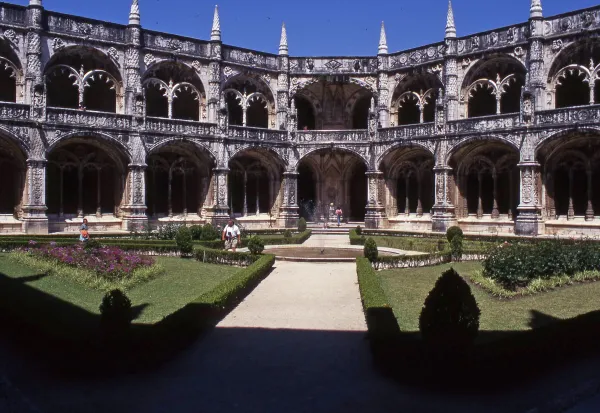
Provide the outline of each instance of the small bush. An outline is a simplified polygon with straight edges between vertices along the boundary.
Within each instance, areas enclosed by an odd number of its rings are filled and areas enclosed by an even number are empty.
[[[159,227],[157,233],[157,238],[163,240],[174,240],[177,234],[177,231],[180,225],[177,225],[173,223],[167,223],[167,224]]]
[[[255,255],[261,254],[264,250],[264,242],[261,237],[256,236],[254,236],[249,239],[248,244],[248,248],[251,253]]]
[[[292,238],[293,235],[291,231],[288,229],[289,230],[285,230],[284,234],[283,234],[286,239]]]
[[[201,240],[202,238],[203,231],[203,227],[199,225],[194,225],[190,227],[190,229],[191,235],[193,240]]]
[[[368,259],[369,259],[370,262],[375,262],[378,258],[378,250],[376,242],[371,238],[367,238],[364,244],[364,257]]]
[[[301,233],[306,231],[307,227],[307,223],[305,219],[304,218],[300,218],[298,222],[298,231]]]
[[[203,226],[202,231],[202,240],[206,241],[210,241],[221,238],[220,237],[221,233],[218,229],[207,223]]]
[[[100,305],[101,321],[101,326],[106,332],[119,334],[124,332],[130,327],[133,316],[131,302],[127,296],[119,289],[115,289],[105,294]]]
[[[448,229],[446,233],[446,234],[448,242],[451,242],[453,238],[457,235],[459,235],[462,237],[464,236],[463,232],[461,228],[457,226],[453,226],[449,228]]]
[[[473,344],[479,329],[480,310],[469,286],[452,267],[442,274],[426,299],[419,320],[419,327],[423,340],[428,347],[439,350],[443,353],[447,351],[455,352],[467,349]]]
[[[356,235],[361,236],[362,234],[362,228],[359,226],[357,226],[355,230],[356,234]]]
[[[190,229],[185,226],[183,226],[178,229],[176,237],[176,244],[178,249],[182,256],[186,256],[190,255],[193,251],[193,244],[192,235]]]
[[[461,235],[457,235],[452,238],[452,239],[450,243],[451,254],[453,262],[454,261],[460,261],[462,260],[463,248],[463,238]]]
[[[446,247],[447,243],[443,239],[439,239],[437,245],[437,250],[440,252],[444,251]]]

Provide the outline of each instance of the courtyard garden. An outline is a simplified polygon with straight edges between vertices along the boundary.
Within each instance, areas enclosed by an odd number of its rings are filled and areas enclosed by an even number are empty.
[[[449,371],[461,376],[501,378],[504,374],[527,373],[576,355],[583,355],[593,350],[600,335],[600,283],[594,281],[600,280],[600,243],[584,240],[516,240],[470,246],[484,249],[477,254],[466,252],[461,233],[448,235],[445,246],[420,258],[408,257],[388,258],[372,253],[377,237],[365,239],[365,258],[357,259],[357,271],[372,348],[377,363],[396,376],[426,377],[448,378]],[[401,243],[408,242],[404,236]],[[452,342],[461,344],[453,347]]]
[[[256,235],[247,240],[252,253],[234,253],[207,247],[193,238],[189,228],[183,227],[177,230],[173,241],[167,240],[126,238],[118,239],[96,239],[84,244],[60,238],[38,237],[23,244],[22,238],[0,239],[4,252],[0,254],[0,309],[4,334],[17,340],[21,347],[29,349],[46,359],[58,360],[62,369],[84,367],[88,373],[92,365],[101,371],[119,364],[119,369],[147,366],[171,356],[204,331],[212,327],[241,301],[269,272],[274,262],[274,255],[262,255],[263,243]]]

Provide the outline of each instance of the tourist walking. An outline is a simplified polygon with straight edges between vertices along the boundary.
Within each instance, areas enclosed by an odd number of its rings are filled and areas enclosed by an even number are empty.
[[[89,234],[88,225],[88,221],[87,219],[83,219],[83,222],[81,226],[80,227],[80,239],[79,237],[80,242],[85,242],[89,241]]]
[[[338,206],[335,212],[335,213],[337,217],[337,223],[338,227],[340,226],[341,222],[341,218],[343,214],[343,212],[340,206]]]
[[[222,239],[225,243],[225,250],[231,250],[235,253],[237,248],[239,245],[241,248],[241,233],[239,227],[235,224],[233,219],[230,219],[224,229],[222,235]]]

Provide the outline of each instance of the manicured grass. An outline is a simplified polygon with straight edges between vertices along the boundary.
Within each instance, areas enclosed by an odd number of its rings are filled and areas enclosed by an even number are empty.
[[[600,309],[600,282],[563,287],[555,290],[526,297],[509,300],[499,300],[475,285],[470,286],[481,310],[480,331],[497,332],[523,331],[549,324],[557,319],[568,319]],[[377,273],[380,278],[382,286],[395,313],[401,331],[408,332],[418,331],[418,319],[425,299],[441,273],[450,267],[454,267],[462,276],[468,279],[470,275],[481,270],[481,264],[477,262],[466,262],[419,268],[386,270]],[[493,335],[482,335],[487,340]]]
[[[138,316],[133,323],[155,323],[184,306],[188,303],[204,293],[209,291],[241,270],[240,268],[202,263],[192,259],[185,259],[166,257],[157,257],[156,260],[165,270],[162,275],[127,292],[133,306],[138,308]],[[101,291],[88,288],[72,280],[54,276],[45,276],[31,267],[20,264],[8,259],[7,254],[0,254],[0,273],[10,278],[23,281],[30,287],[34,288],[50,296],[69,303],[95,315],[99,315],[99,308],[103,295]]]

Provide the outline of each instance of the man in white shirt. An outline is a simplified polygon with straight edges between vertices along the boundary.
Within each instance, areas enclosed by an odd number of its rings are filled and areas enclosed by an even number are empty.
[[[230,219],[227,226],[226,225],[224,229],[222,235],[222,240],[225,241],[225,251],[230,249],[234,252],[236,252],[237,247],[241,245],[241,233],[238,226],[234,223],[233,219]]]

